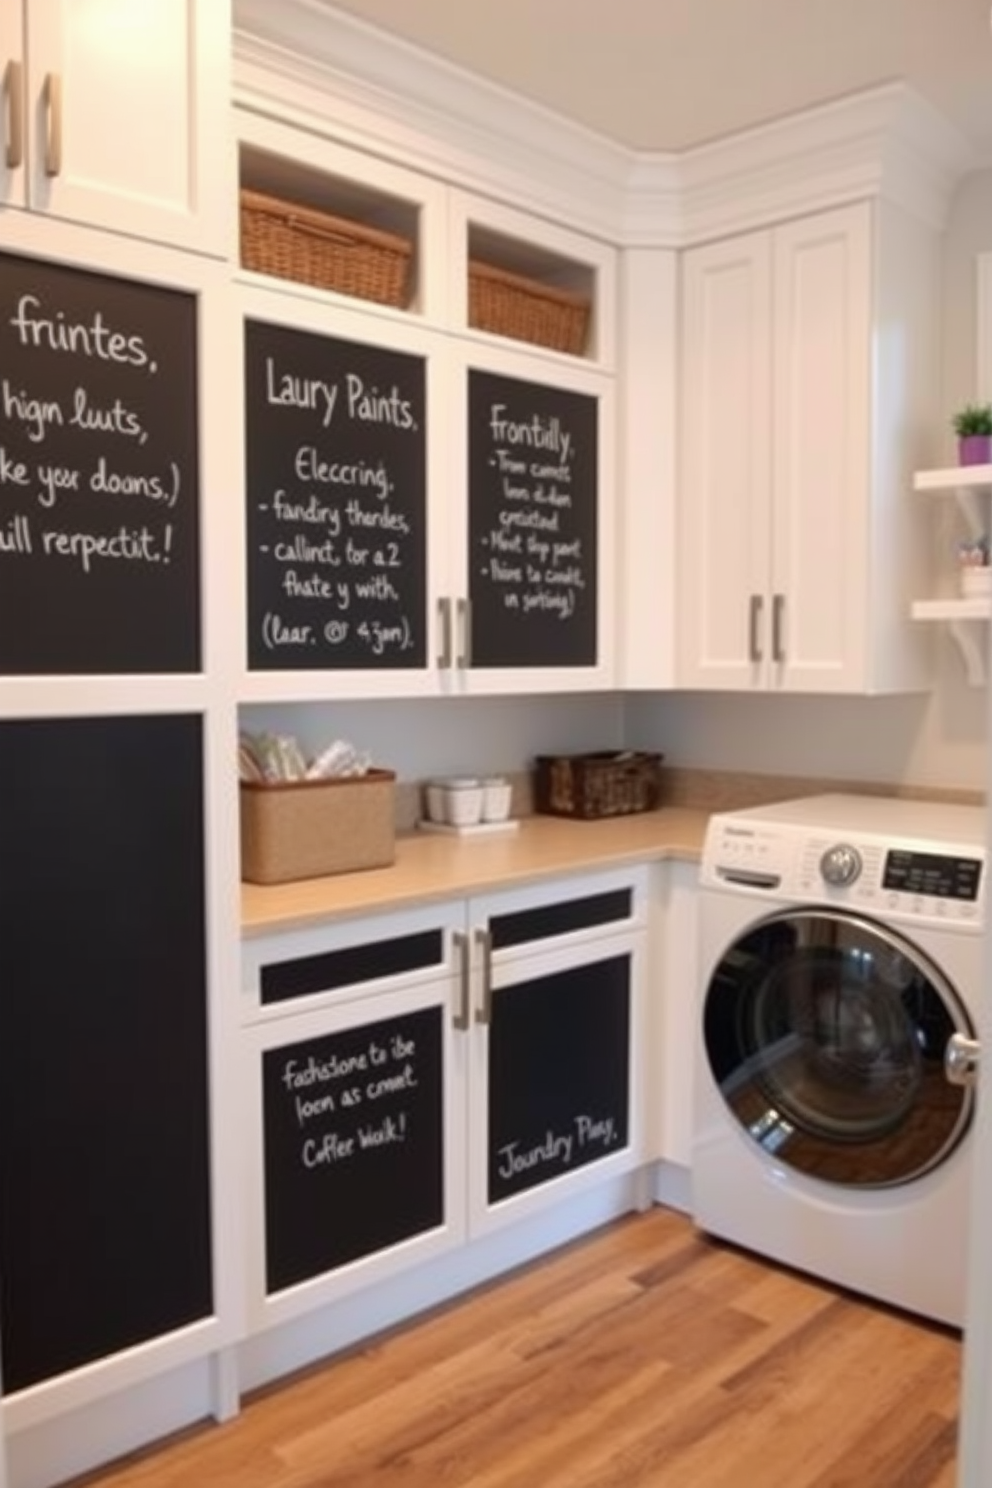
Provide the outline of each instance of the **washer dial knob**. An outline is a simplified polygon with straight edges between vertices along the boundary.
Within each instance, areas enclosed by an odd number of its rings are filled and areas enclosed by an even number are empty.
[[[857,849],[848,844],[840,843],[824,852],[820,860],[820,871],[825,882],[830,886],[841,887],[849,885],[855,881],[861,873],[863,865],[861,855]]]

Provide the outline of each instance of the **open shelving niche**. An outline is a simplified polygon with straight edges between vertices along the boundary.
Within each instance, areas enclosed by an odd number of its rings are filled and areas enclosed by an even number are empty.
[[[911,609],[912,618],[923,621],[939,621],[946,624],[961,653],[969,686],[983,686],[987,678],[988,623],[992,616],[992,595],[974,598],[946,597],[913,601]],[[992,527],[992,464],[960,466],[918,472],[914,477],[914,491],[931,496],[949,495],[955,499],[963,516],[968,534],[976,539]]]

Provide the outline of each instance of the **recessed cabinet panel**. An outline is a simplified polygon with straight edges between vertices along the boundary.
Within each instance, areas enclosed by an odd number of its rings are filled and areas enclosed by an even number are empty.
[[[597,662],[598,468],[598,399],[589,395],[472,369],[468,374],[469,595],[471,607],[471,665],[477,668],[592,667]]]
[[[491,1205],[617,1153],[627,1146],[630,1080],[630,956],[623,954],[578,964],[560,972],[517,981],[494,992],[488,1046],[488,1200]]]
[[[100,674],[190,672],[200,667],[200,614],[196,301],[187,294],[19,257],[0,254],[0,674]]]
[[[252,669],[422,669],[426,660],[426,454],[427,420],[425,359],[371,345],[248,320],[245,326],[248,652]]]
[[[213,1307],[209,1187],[201,720],[196,716],[8,722],[0,725],[0,1217],[0,1337],[4,1389],[11,1394],[206,1318]]]
[[[433,1006],[266,1050],[262,1057],[265,1211],[266,1285],[269,1295],[442,1225],[444,1217],[443,1010]]]

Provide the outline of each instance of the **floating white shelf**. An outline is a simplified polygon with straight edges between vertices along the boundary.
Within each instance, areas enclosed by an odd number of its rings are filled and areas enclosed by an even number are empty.
[[[917,472],[914,477],[914,490],[921,492],[939,493],[946,492],[951,493],[962,490],[992,490],[992,464],[970,466],[960,466]]]
[[[911,614],[915,620],[945,622],[962,655],[968,683],[973,686],[984,685],[987,673],[988,623],[992,616],[992,597],[917,600],[911,605]],[[992,524],[992,463],[972,466],[959,466],[916,472],[913,482],[914,491],[935,496],[947,494],[956,498],[973,539],[988,533]]]
[[[956,598],[921,600],[913,602],[911,609],[912,618],[920,620],[935,621],[989,620],[992,616],[992,597],[980,597],[978,598]]]

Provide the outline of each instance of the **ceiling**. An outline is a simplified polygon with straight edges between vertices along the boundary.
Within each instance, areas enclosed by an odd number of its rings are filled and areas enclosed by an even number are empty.
[[[902,78],[911,83],[969,137],[982,157],[992,163],[992,33],[989,0],[334,0],[335,7],[486,77],[623,144],[639,149],[678,150],[880,83]]]

